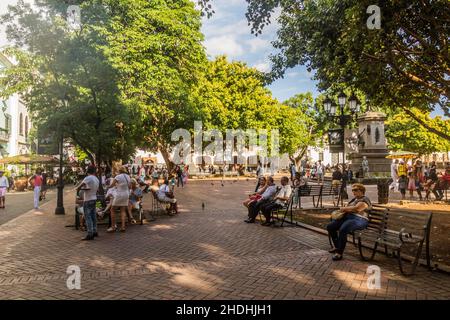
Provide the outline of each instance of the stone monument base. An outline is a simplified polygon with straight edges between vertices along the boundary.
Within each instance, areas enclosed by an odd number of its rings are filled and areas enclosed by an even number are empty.
[[[351,158],[353,163],[350,166],[354,174],[354,178],[357,179],[356,174],[360,169],[362,161],[364,156],[367,158],[369,166],[369,173],[362,180],[364,184],[376,184],[378,179],[383,178],[389,178],[391,175],[391,169],[392,159],[386,159],[386,156],[390,153],[385,149],[374,149],[370,150],[363,150],[357,154],[353,154]]]

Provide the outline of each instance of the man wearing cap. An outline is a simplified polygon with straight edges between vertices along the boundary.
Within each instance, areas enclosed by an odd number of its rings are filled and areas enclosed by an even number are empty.
[[[4,176],[4,171],[0,171],[0,208],[5,208],[5,197],[6,191],[9,187],[9,183],[7,177]]]

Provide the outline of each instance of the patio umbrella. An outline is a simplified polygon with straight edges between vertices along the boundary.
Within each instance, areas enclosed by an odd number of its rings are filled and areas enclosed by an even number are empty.
[[[18,155],[1,159],[0,160],[0,164],[47,164],[58,163],[58,159],[57,159],[52,156],[41,155],[29,154],[21,154],[23,155]]]
[[[386,158],[391,159],[405,159],[416,158],[418,157],[418,153],[411,152],[407,151],[394,151],[396,152],[392,152],[390,155],[386,156]]]

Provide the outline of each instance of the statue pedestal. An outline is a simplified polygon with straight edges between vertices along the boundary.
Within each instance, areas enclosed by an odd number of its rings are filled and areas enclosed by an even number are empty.
[[[351,160],[352,160],[351,168],[355,175],[360,169],[364,156],[367,158],[369,167],[369,174],[361,180],[371,185],[370,181],[375,180],[376,184],[376,178],[390,177],[391,160],[385,158],[388,154],[387,145],[384,128],[384,121],[386,117],[385,113],[370,111],[368,111],[358,118],[358,133],[360,137],[360,145],[357,152],[352,154]]]

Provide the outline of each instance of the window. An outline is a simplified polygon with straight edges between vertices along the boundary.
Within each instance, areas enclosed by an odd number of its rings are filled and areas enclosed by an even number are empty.
[[[19,120],[19,134],[23,136],[23,115],[24,114],[20,113]]]
[[[29,137],[28,136],[28,130],[29,132],[28,123],[28,116],[26,116],[25,119],[25,138]]]
[[[11,116],[9,114],[5,114],[5,129],[9,132],[7,133],[11,133]]]

